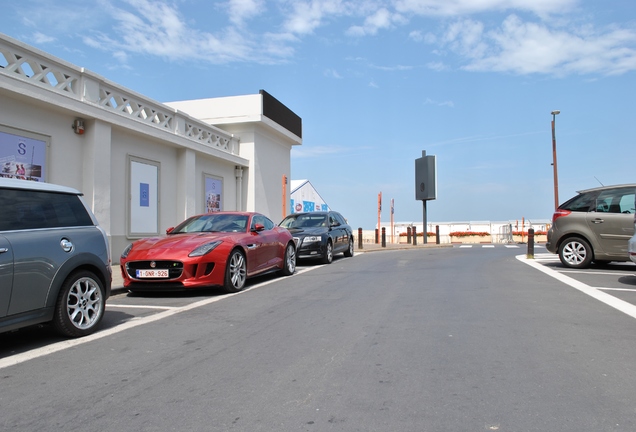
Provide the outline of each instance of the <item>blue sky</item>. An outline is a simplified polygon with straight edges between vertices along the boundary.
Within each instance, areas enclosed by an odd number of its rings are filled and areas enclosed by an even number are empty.
[[[355,228],[373,229],[377,220],[377,194],[383,194],[382,221],[389,221],[389,200],[395,199],[395,221],[422,221],[422,202],[415,200],[414,162],[424,151],[437,157],[438,199],[428,202],[428,222],[534,220],[551,218],[554,205],[552,159],[551,110],[561,110],[556,120],[560,202],[567,200],[579,190],[605,184],[636,183],[635,169],[636,33],[636,2],[623,0],[325,0],[303,1],[279,0],[184,0],[162,1],[132,0],[24,0],[5,4],[0,19],[0,31],[160,102],[258,93],[263,88],[303,118],[303,145],[292,150],[292,179],[309,179],[330,206],[344,214]]]

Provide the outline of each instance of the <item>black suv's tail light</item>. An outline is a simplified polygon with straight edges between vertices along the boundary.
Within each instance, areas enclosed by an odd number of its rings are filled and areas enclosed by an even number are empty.
[[[554,212],[552,219],[552,223],[554,224],[557,218],[558,219],[560,217],[569,215],[571,212],[570,210],[558,209]]]

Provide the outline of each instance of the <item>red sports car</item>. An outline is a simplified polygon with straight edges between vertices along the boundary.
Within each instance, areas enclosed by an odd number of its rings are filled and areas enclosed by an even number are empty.
[[[174,228],[168,228],[166,236],[141,239],[128,246],[121,255],[120,264],[125,287],[130,291],[177,290],[215,286],[222,286],[229,294],[243,290],[247,278],[272,271],[278,271],[283,275],[293,275],[296,265],[296,245],[289,231],[276,225],[262,214],[249,212],[216,212],[191,217]]]

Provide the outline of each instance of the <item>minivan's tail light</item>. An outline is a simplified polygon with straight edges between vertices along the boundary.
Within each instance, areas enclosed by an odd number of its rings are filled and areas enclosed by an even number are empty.
[[[569,210],[561,209],[557,209],[554,213],[552,219],[552,223],[554,224],[556,220],[560,217],[569,215],[572,212]]]

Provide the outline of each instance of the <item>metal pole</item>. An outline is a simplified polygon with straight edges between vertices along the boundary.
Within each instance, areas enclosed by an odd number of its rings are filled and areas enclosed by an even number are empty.
[[[423,243],[427,245],[427,232],[428,234],[427,227],[427,200],[423,200]]]
[[[552,137],[553,168],[554,186],[554,190],[555,210],[559,207],[558,187],[558,179],[557,156],[556,145],[555,122],[555,116],[561,112],[557,110],[551,112],[553,118],[551,123]]]

